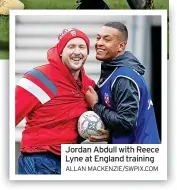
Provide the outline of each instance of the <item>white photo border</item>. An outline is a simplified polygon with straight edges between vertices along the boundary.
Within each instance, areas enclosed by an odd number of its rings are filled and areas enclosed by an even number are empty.
[[[11,180],[82,180],[81,178],[77,179],[77,177],[75,178],[59,175],[21,175],[15,174],[15,116],[15,58],[15,16],[20,15],[67,15],[67,16],[72,15],[118,15],[131,16],[135,15],[144,16],[149,15],[156,16],[161,16],[162,38],[162,54],[161,52],[162,58],[162,68],[161,73],[162,71],[161,81],[162,93],[161,91],[162,101],[161,103],[162,107],[161,116],[162,124],[161,128],[162,134],[162,142],[159,146],[163,151],[163,157],[164,169],[164,174],[162,180],[167,180],[167,10],[94,10],[79,10],[81,11],[75,10],[10,10],[10,50],[9,54],[10,56],[9,77],[10,75],[9,84],[9,94],[10,92],[9,101],[9,131],[9,146],[10,144],[9,151],[9,175]],[[106,180],[112,180],[108,175]],[[98,178],[94,180],[99,180],[102,178]],[[83,180],[87,180],[84,177]],[[127,180],[132,180],[130,179],[124,179]],[[136,180],[141,180],[140,178]]]

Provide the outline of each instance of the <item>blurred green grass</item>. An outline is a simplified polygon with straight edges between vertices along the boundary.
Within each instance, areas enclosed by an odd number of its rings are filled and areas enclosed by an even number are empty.
[[[24,4],[25,5],[25,9],[76,9],[76,0],[21,0]],[[9,16],[4,16],[0,15],[0,52],[3,52],[3,53],[0,53],[0,59],[8,59],[8,45],[7,45],[9,41]],[[129,8],[127,3],[126,0],[105,0],[105,1],[109,6],[112,9],[127,9]],[[169,0],[154,0],[155,4],[155,9],[168,9],[169,7]],[[4,53],[5,52],[6,50],[6,53]]]
[[[0,50],[0,59],[8,59],[9,57],[9,51],[7,50]]]

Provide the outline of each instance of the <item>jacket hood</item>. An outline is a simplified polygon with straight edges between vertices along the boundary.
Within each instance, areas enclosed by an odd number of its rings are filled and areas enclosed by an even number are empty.
[[[57,47],[58,43],[57,45],[48,50],[47,54],[47,58],[50,64],[54,65],[55,67],[60,68],[60,64],[62,63],[58,53]]]
[[[126,50],[124,54],[113,59],[112,61],[108,62],[102,62],[101,66],[103,70],[109,69],[110,71],[111,67],[113,70],[113,68],[123,66],[130,67],[137,71],[140,75],[144,75],[145,71],[145,68],[139,61],[131,52],[127,51]]]

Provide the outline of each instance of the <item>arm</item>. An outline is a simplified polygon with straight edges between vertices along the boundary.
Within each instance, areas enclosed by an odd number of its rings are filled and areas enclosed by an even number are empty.
[[[15,93],[16,93],[15,96],[15,117],[16,125],[18,125],[20,121],[22,121],[38,104],[40,104],[39,100],[35,97],[29,92],[23,88],[19,86],[16,86]]]
[[[57,88],[55,84],[41,71],[37,69],[33,69],[25,73],[24,77],[20,80],[18,85],[16,88],[16,125],[26,116],[31,112],[35,109],[34,108],[38,107],[52,99],[57,93]]]
[[[105,106],[95,102],[99,102],[97,101],[91,101],[94,103],[89,103],[95,112],[100,116],[107,127],[109,129],[112,131],[116,131],[122,134],[125,134],[130,132],[136,127],[136,123],[138,115],[139,103],[138,92],[136,87],[134,83],[128,79],[124,78],[118,78],[115,83],[112,89],[113,101],[115,104],[116,110],[114,110],[110,109]]]

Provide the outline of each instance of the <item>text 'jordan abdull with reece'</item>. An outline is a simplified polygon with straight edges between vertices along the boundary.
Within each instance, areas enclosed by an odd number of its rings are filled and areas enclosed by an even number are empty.
[[[69,146],[67,150],[64,152],[69,153],[118,153],[116,152],[123,153],[135,153],[133,152],[140,153],[159,153],[159,148],[147,148],[139,146],[135,147],[135,148],[131,146],[120,147],[116,146],[108,147],[110,146],[105,147],[99,146],[94,147],[93,149],[89,147],[89,148],[82,147],[82,146],[78,148],[73,148]]]

